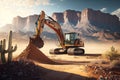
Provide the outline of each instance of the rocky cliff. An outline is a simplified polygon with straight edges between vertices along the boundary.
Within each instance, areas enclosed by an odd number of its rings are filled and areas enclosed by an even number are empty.
[[[77,26],[76,24],[77,31],[80,31],[83,36],[92,36],[92,38],[94,34],[99,33],[101,34],[98,35],[97,39],[101,39],[99,40],[103,39],[102,37],[106,38],[104,39],[110,39],[108,38],[113,39],[120,39],[120,34],[119,37],[114,37],[117,36],[113,33],[115,32],[119,33],[120,31],[120,22],[118,17],[114,15],[111,15],[107,13],[103,13],[98,10],[97,11],[90,9],[84,9],[81,13],[81,18],[80,22],[78,22]],[[108,37],[103,37],[105,36],[100,33],[102,33],[104,34]],[[110,37],[113,36],[112,38]]]
[[[61,23],[69,23],[75,25],[73,26],[82,27],[80,26],[84,24],[96,26],[97,28],[102,29],[109,30],[115,32],[113,31],[117,31],[119,32],[120,30],[118,30],[119,25],[120,27],[120,22],[118,17],[114,15],[110,15],[109,13],[102,13],[102,12],[98,10],[93,10],[88,8],[86,9],[85,9],[80,12],[81,11],[67,10],[62,13],[64,14],[60,13],[55,13],[53,14],[53,18],[57,21]]]
[[[26,31],[32,31],[33,32],[35,28],[36,25],[35,24],[36,20],[37,22],[38,16],[39,15],[34,15],[26,17],[26,25],[25,25],[23,30]]]
[[[54,20],[55,20],[60,23],[62,28],[64,32],[74,31],[75,26],[77,25],[78,21],[80,21],[81,17],[81,12],[79,11],[71,10],[67,10],[62,13],[55,13],[57,12],[53,13],[53,15],[52,16]]]
[[[13,24],[7,24],[1,28],[0,27],[0,32],[6,32],[6,28],[9,32],[9,30],[13,30],[15,32],[24,31],[22,32],[26,32],[33,31],[31,32],[35,31],[35,25],[36,27],[35,22],[37,21],[38,17],[38,15],[29,15],[31,16],[23,17],[18,16],[13,18],[12,23]]]
[[[114,11],[110,14],[115,15],[119,18],[120,21],[120,8],[118,8],[118,9]]]
[[[72,25],[76,25],[79,19],[80,19],[80,15],[77,15],[81,12],[77,11],[71,10],[67,10],[63,12],[64,18],[64,23],[71,23]]]
[[[100,29],[102,29],[109,30],[114,32],[115,31],[120,31],[120,30],[118,30],[119,25],[120,27],[120,22],[118,17],[114,15],[111,15],[107,13],[103,13],[98,10],[99,11],[97,11],[90,9],[87,9],[83,10],[81,15],[82,19],[81,17],[81,23],[86,24],[84,23],[88,23],[95,26]]]
[[[52,17],[54,17],[52,18],[58,22],[64,24],[62,23],[66,24],[64,23],[69,23],[75,26],[76,25],[78,21],[80,21],[81,14],[80,16],[81,12],[79,11],[71,10],[67,10],[62,13],[53,13]]]
[[[52,16],[52,18],[56,21],[61,24],[62,23],[64,23],[63,13],[53,13]]]
[[[19,16],[15,17],[14,16],[12,23],[15,29],[16,27],[17,30],[22,29],[25,27],[27,18],[25,16],[24,18]]]
[[[67,10],[63,12],[58,13],[54,12],[52,15],[53,19],[57,21],[61,26],[64,32],[68,32],[75,31],[79,32],[82,36],[83,37],[87,39],[89,38],[87,37],[92,37],[92,38],[94,37],[98,39],[101,39],[101,37],[102,36],[103,37],[102,33],[106,35],[104,36],[108,36],[103,38],[109,39],[110,36],[110,39],[120,39],[120,33],[119,35],[120,29],[120,22],[118,17],[114,15],[111,15],[107,13],[103,13],[98,10],[95,10],[87,8],[87,9],[82,10],[81,12],[79,11],[71,10]],[[38,17],[38,15],[33,15],[25,17],[24,18],[19,16],[15,17],[12,22],[12,24],[7,25],[2,28],[4,31],[7,31],[5,30],[4,29],[11,29],[15,31],[22,31],[26,32],[31,31],[33,32],[35,29],[35,23]],[[48,33],[52,33],[49,31],[51,30],[46,27],[44,30]],[[99,35],[99,34],[102,35],[100,36]],[[117,38],[116,36],[117,34]]]
[[[13,19],[12,23],[14,28],[16,28],[17,32],[19,30],[23,31],[21,30],[28,31],[34,31],[33,27],[35,27],[35,22],[37,21],[38,15],[31,15],[27,17],[22,17],[18,16],[14,18]]]

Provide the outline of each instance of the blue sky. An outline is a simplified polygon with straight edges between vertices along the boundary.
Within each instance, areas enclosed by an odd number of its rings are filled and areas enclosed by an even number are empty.
[[[104,12],[110,13],[114,11],[119,8],[120,8],[120,4],[119,6],[120,2],[120,0],[52,0],[50,1],[51,5],[44,6],[44,5],[37,7],[38,11],[41,10],[42,10],[42,8],[50,15],[54,12],[62,12],[66,10],[66,9],[79,10],[80,11],[86,8],[93,8],[91,9],[106,11]]]
[[[24,17],[29,15],[38,14],[39,14],[41,10],[44,10],[46,13],[47,14],[51,16],[52,13],[55,12],[62,12],[68,9],[76,10],[80,11],[86,8],[91,8],[95,10],[100,10],[104,12],[110,13],[118,9],[119,7],[120,9],[120,0],[0,0],[0,27],[8,23],[13,23],[11,22],[13,18],[13,17],[17,16],[21,16]]]

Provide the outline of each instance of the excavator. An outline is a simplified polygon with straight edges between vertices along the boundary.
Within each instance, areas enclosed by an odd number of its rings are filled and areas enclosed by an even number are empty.
[[[47,25],[49,27],[56,33],[61,47],[60,48],[52,49],[49,51],[51,55],[52,54],[63,54],[76,55],[80,55],[85,53],[85,50],[82,48],[80,47],[84,47],[84,42],[80,39],[79,34],[75,32],[71,32],[63,34],[62,28],[61,28],[60,24],[51,17],[49,16],[48,15],[46,19],[46,15],[44,11],[41,11],[41,12],[36,22],[36,31],[34,37],[31,37],[30,40],[33,44],[39,48],[43,47],[44,43],[42,39],[41,40],[40,36],[43,31],[44,27],[44,25]]]

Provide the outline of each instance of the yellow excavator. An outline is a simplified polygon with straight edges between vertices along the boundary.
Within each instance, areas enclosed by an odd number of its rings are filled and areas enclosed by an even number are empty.
[[[54,30],[57,35],[61,48],[52,49],[50,50],[50,54],[62,54],[77,55],[84,54],[85,52],[83,48],[80,47],[84,47],[84,42],[80,39],[79,34],[75,32],[71,32],[63,34],[63,32],[59,23],[49,16],[48,15],[46,19],[45,14],[45,13],[46,12],[42,11],[41,12],[36,23],[36,32],[34,36],[35,37],[30,38],[30,40],[33,44],[39,48],[43,47],[44,43],[40,37],[41,33],[43,32],[44,24],[51,28],[53,30]]]

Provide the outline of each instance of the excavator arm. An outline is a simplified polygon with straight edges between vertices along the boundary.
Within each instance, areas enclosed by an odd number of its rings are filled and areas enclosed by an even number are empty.
[[[39,37],[43,30],[44,26],[44,24],[45,24],[53,30],[54,30],[58,37],[58,39],[62,48],[65,48],[65,44],[64,43],[65,39],[60,25],[58,24],[60,23],[58,23],[50,17],[48,16],[47,15],[48,19],[45,19],[45,15],[44,11],[42,11],[36,23],[36,35],[34,36]]]
[[[58,37],[58,39],[62,48],[65,48],[65,44],[64,43],[65,39],[60,25],[55,21],[46,19],[45,22],[46,25],[55,31]]]

